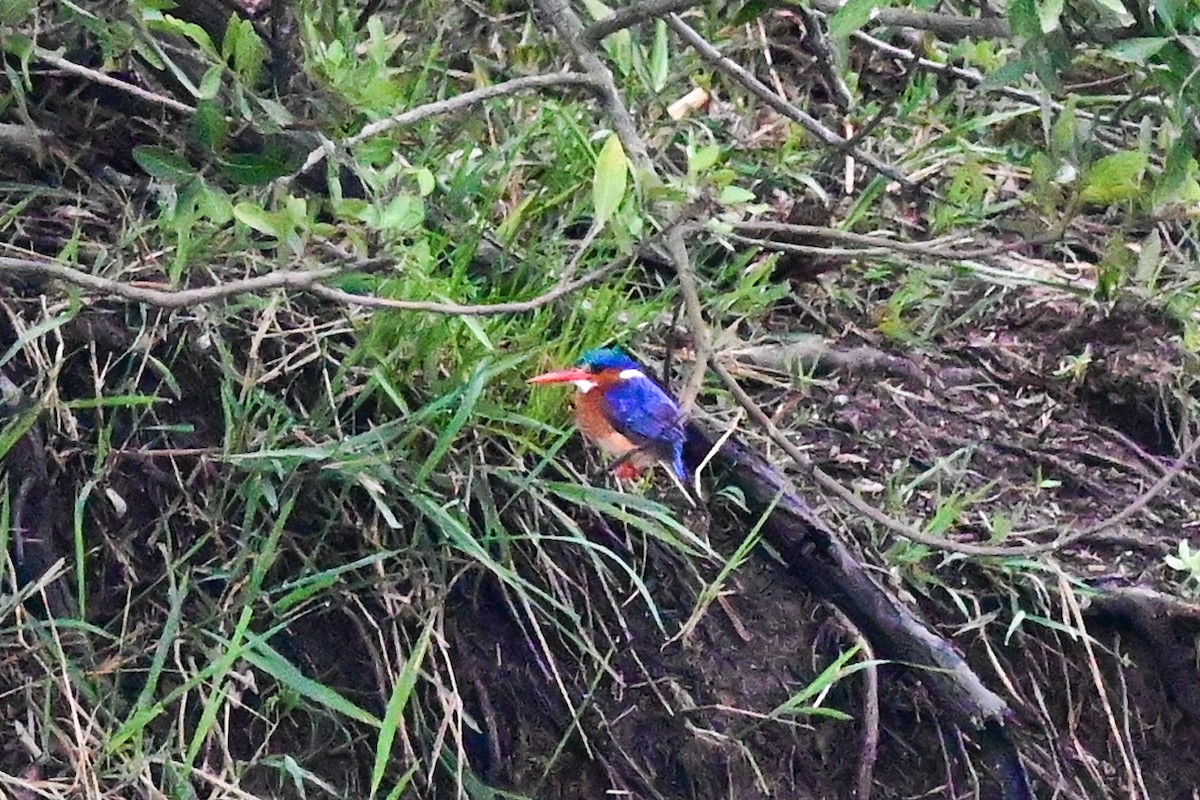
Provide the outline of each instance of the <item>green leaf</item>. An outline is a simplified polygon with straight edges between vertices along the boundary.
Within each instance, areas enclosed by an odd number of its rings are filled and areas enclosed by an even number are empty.
[[[1106,51],[1108,55],[1123,62],[1141,65],[1157,54],[1169,43],[1170,39],[1163,37],[1140,37],[1125,40],[1109,47]]]
[[[1137,197],[1143,190],[1143,177],[1148,161],[1147,155],[1140,151],[1126,151],[1105,156],[1093,164],[1086,174],[1080,196],[1083,201],[1101,205],[1108,205]]]
[[[16,27],[26,19],[33,10],[34,6],[34,0],[0,0],[0,25]]]
[[[730,26],[739,27],[755,20],[779,4],[778,0],[749,0],[738,9],[734,14],[730,22]]]
[[[993,89],[1011,85],[1025,76],[1031,70],[1031,63],[1028,58],[1024,57],[1009,61],[998,69],[989,74],[980,86],[981,90]]]
[[[234,72],[249,84],[255,84],[261,75],[262,68],[267,58],[267,50],[254,28],[251,21],[234,15],[227,26],[222,47],[222,51],[226,59],[232,59]]]
[[[1134,18],[1126,6],[1118,0],[1091,0],[1096,7],[1107,11],[1114,15],[1123,25],[1131,24]]]
[[[419,484],[425,482],[449,450],[461,430],[469,420],[488,381],[492,374],[488,368],[491,364],[490,359],[485,359],[476,369],[467,385],[463,388],[453,417],[440,433],[434,447],[416,475],[415,482]]]
[[[619,207],[626,192],[629,162],[618,136],[614,133],[609,135],[598,156],[593,183],[593,201],[596,224],[605,225]]]
[[[1184,21],[1184,16],[1192,5],[1188,0],[1152,0],[1151,5],[1165,29],[1171,33],[1175,33]]]
[[[212,186],[200,180],[196,197],[196,209],[199,213],[213,222],[216,226],[222,226],[228,223],[233,217],[233,204],[228,194],[221,188],[217,186]]]
[[[197,172],[184,158],[173,151],[162,147],[148,145],[135,147],[132,152],[133,158],[142,169],[153,178],[172,184],[182,183],[191,179],[196,176]]]
[[[147,24],[153,29],[162,30],[179,35],[191,40],[202,50],[205,55],[214,60],[219,60],[219,56],[213,42],[204,28],[197,24],[168,15],[163,15],[156,17],[147,17]]]
[[[757,198],[754,193],[744,188],[734,185],[729,185],[724,188],[719,197],[719,202],[724,205],[732,205],[741,204],[753,201]]]
[[[408,232],[418,229],[425,220],[425,210],[423,201],[419,197],[408,194],[401,194],[392,199],[388,204],[378,215],[376,223],[381,230],[400,232]]]
[[[698,175],[706,171],[715,165],[719,158],[721,153],[719,148],[715,145],[709,145],[697,149],[689,155],[688,168],[688,173],[693,176]]]
[[[222,170],[230,179],[243,186],[253,186],[264,185],[277,178],[291,173],[294,168],[294,161],[283,151],[275,147],[268,147],[263,153],[234,153],[219,161]]]
[[[669,77],[669,44],[667,24],[663,19],[657,19],[655,25],[655,36],[651,51],[649,67],[652,89],[656,92],[660,92],[666,87]]]
[[[1038,9],[1040,29],[1043,34],[1049,33],[1057,30],[1060,26],[1060,19],[1064,6],[1064,0],[1043,0]]]
[[[436,179],[432,171],[426,168],[421,168],[415,171],[415,177],[417,182],[420,195],[423,197],[429,196],[436,188]]]
[[[255,230],[278,239],[284,236],[284,228],[278,215],[267,211],[259,206],[246,202],[240,202],[233,207],[233,216],[242,223]]]
[[[877,13],[879,9],[890,5],[890,0],[849,0],[840,7],[829,20],[828,27],[829,35],[836,38],[845,38],[856,32],[868,23]]]
[[[1065,157],[1073,156],[1076,151],[1078,124],[1078,120],[1076,108],[1076,100],[1075,96],[1069,96],[1063,108],[1051,127],[1050,136],[1051,153]]]
[[[1174,142],[1167,155],[1162,172],[1157,181],[1153,193],[1153,207],[1157,209],[1165,206],[1197,202],[1200,188],[1196,178],[1197,163],[1192,153],[1194,142],[1191,136],[1183,136]]]
[[[1008,18],[1014,37],[1021,39],[1036,39],[1041,37],[1041,23],[1036,6],[1035,0],[1012,0],[1008,6]]]
[[[225,74],[225,68],[221,65],[214,65],[205,72],[197,89],[197,97],[206,100],[214,100],[218,95],[222,87],[222,80]]]
[[[197,109],[192,121],[192,129],[196,140],[210,150],[215,151],[219,149],[224,145],[228,132],[228,127],[224,114],[218,104],[210,99],[202,99],[197,104]]]

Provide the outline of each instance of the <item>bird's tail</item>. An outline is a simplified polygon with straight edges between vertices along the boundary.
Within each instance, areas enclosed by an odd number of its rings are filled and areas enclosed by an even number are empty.
[[[676,474],[685,485],[687,485],[689,478],[688,472],[684,463],[682,447],[674,449],[672,466]]]

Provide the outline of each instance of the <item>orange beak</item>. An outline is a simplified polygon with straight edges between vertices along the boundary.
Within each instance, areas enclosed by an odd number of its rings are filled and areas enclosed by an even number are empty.
[[[533,384],[541,384],[570,382],[578,380],[591,380],[591,374],[586,370],[582,368],[573,368],[569,369],[547,372],[529,379],[527,382]]]

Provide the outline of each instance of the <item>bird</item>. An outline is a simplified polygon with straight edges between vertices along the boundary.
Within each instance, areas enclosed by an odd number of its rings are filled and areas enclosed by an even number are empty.
[[[528,380],[532,384],[572,383],[576,386],[576,421],[580,431],[606,454],[617,458],[613,473],[619,478],[638,478],[643,470],[659,462],[666,463],[686,487],[689,477],[683,459],[683,449],[686,438],[685,415],[677,404],[661,386],[646,374],[638,363],[618,348],[600,348],[587,351],[572,368],[543,373]]]

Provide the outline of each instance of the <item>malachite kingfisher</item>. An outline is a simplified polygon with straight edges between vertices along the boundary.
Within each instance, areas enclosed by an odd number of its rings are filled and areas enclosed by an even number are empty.
[[[667,463],[686,487],[688,478],[683,459],[683,449],[686,438],[684,414],[674,400],[631,358],[619,349],[602,348],[587,351],[573,368],[544,373],[528,380],[532,384],[573,383],[576,387],[576,421],[582,433],[608,455],[618,457],[614,473],[619,478],[637,478],[642,470],[659,462]]]

